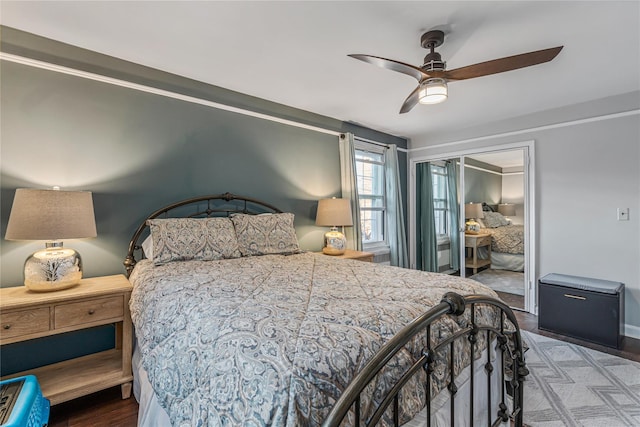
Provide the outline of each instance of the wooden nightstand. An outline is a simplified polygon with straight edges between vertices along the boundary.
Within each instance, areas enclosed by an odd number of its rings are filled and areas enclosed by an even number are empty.
[[[36,375],[44,395],[53,405],[121,384],[122,399],[130,398],[133,378],[131,364],[133,340],[132,325],[129,309],[129,302],[132,286],[123,274],[84,279],[75,287],[63,290],[45,293],[30,292],[23,286],[0,289],[0,345],[25,341],[112,323],[116,323],[116,343],[113,349],[6,376],[2,380],[29,374]]]
[[[348,259],[353,259],[368,262],[373,262],[374,254],[369,252],[358,251],[352,250],[347,249],[345,253],[341,255],[326,255],[331,256],[335,258]]]
[[[470,250],[471,254],[465,258],[465,267],[473,269],[473,273],[476,274],[479,268],[491,265],[491,234],[465,234],[465,248]],[[477,251],[479,247],[488,247],[488,254],[487,259],[479,259],[477,256]]]

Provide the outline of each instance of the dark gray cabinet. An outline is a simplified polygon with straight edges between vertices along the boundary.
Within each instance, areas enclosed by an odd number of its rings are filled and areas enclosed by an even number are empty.
[[[615,348],[619,348],[624,332],[624,283],[552,273],[539,279],[539,329],[558,333]]]

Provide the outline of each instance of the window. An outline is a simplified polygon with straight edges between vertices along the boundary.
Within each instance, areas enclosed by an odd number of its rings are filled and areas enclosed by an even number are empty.
[[[445,167],[432,164],[431,169],[433,189],[434,215],[435,221],[435,230],[439,237],[442,237],[449,234],[448,213],[448,201],[447,194],[448,190],[447,185],[447,176]]]
[[[363,246],[368,247],[386,245],[386,208],[384,162],[384,147],[356,140],[355,157],[357,181]]]

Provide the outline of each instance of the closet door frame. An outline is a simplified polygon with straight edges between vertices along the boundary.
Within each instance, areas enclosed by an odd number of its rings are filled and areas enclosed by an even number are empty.
[[[416,189],[416,167],[417,163],[449,160],[455,158],[460,159],[461,168],[460,177],[460,201],[459,208],[462,213],[464,204],[464,157],[469,156],[500,151],[510,151],[522,148],[524,159],[524,175],[523,180],[524,188],[525,262],[525,311],[536,314],[538,310],[537,303],[537,285],[536,242],[534,236],[536,236],[535,203],[535,169],[534,140],[515,142],[516,143],[501,144],[448,152],[441,152],[437,154],[412,157],[409,160],[409,171],[410,175],[409,190],[409,243],[410,267],[415,269],[416,261],[416,240],[415,236],[416,224],[416,217],[415,213],[416,205],[415,195]],[[460,258],[461,269],[464,265],[464,245],[460,245]],[[459,230],[464,228],[464,216],[459,215],[460,219]]]

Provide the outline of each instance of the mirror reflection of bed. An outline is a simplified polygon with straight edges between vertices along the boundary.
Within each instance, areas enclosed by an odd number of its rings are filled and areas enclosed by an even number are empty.
[[[487,285],[497,292],[504,301],[512,307],[524,309],[524,228],[522,224],[513,224],[498,211],[494,211],[495,207],[483,205],[485,218],[476,219],[481,224],[480,233],[491,235],[491,264],[469,277]],[[487,247],[479,247],[478,252],[479,259],[489,259],[489,252]],[[501,205],[497,209],[499,210],[505,206]]]
[[[527,190],[529,170],[525,161],[529,154],[528,147],[524,147],[450,157],[446,155],[416,163],[415,235],[415,268],[422,270],[469,277],[491,287],[512,308],[528,310],[527,302],[531,299],[524,284],[531,280],[528,269],[532,258],[525,251],[525,236],[529,231],[525,222],[525,212],[531,199]],[[478,238],[471,237],[466,231],[465,222],[474,221],[481,211],[482,216],[472,228]],[[525,258],[528,262],[525,272]],[[491,246],[491,256],[487,251]]]
[[[470,167],[465,168],[465,202],[482,203],[483,218],[476,219],[480,226],[480,234],[491,234],[491,255],[486,246],[478,248],[478,257],[484,259],[490,258],[490,264],[475,272],[467,268],[467,276],[492,288],[512,308],[524,309],[525,279],[524,192],[523,156],[520,149],[506,152],[474,155],[466,160]]]

